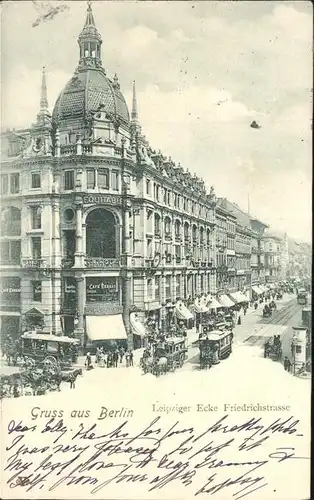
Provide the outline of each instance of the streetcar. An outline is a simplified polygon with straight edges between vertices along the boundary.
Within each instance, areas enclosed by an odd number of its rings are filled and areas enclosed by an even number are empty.
[[[233,335],[232,331],[226,330],[215,330],[203,335],[199,337],[200,363],[200,368],[209,367],[213,364],[218,364],[222,360],[228,358],[232,351]]]
[[[154,356],[158,359],[163,357],[167,358],[168,370],[173,371],[177,368],[182,367],[187,355],[187,351],[185,338],[181,337],[168,337],[163,343],[156,346],[155,349]]]
[[[307,305],[307,293],[305,289],[300,289],[298,290],[297,299],[297,303],[301,305]]]

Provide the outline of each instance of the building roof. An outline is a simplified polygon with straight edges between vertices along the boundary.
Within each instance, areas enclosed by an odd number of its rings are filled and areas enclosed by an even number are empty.
[[[125,100],[120,90],[120,85],[116,75],[112,81],[107,77],[101,61],[101,49],[102,39],[96,27],[90,1],[88,3],[85,24],[78,38],[78,42],[80,49],[80,56],[79,63],[74,75],[65,87],[57,99],[53,112],[53,120],[57,127],[62,121],[71,118],[83,118],[87,123],[91,116],[101,108],[112,122],[118,125],[122,124],[128,125],[130,120],[128,108]]]
[[[234,216],[236,217],[238,224],[251,230],[250,218],[248,214],[241,209],[237,204],[231,202],[225,198],[218,198],[217,203],[217,205],[230,213]]]
[[[118,86],[108,78],[102,68],[96,69],[85,69],[76,73],[68,83],[60,94],[56,102],[53,112],[53,121],[57,124],[66,119],[78,117],[87,118],[101,108],[111,117],[127,126],[129,123],[129,111],[125,100]]]

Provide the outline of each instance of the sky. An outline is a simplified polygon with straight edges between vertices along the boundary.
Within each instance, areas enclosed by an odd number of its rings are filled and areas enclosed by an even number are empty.
[[[123,94],[131,107],[132,81],[136,81],[138,104],[141,126],[151,146],[203,178],[208,188],[214,184],[217,196],[226,197],[264,222],[298,240],[311,241],[311,198],[312,168],[311,164],[312,110],[312,6],[311,2],[259,1],[254,2],[176,1],[109,2],[100,0],[92,3],[96,25],[102,36],[102,61],[109,77],[118,74]],[[27,127],[34,122],[39,105],[39,96],[42,66],[46,67],[49,103],[51,111],[60,92],[75,70],[78,60],[77,38],[85,22],[86,2],[20,1],[2,2],[2,127]],[[33,27],[34,22],[53,6],[64,7],[53,18],[42,21]],[[251,121],[256,121],[260,128],[250,128]]]

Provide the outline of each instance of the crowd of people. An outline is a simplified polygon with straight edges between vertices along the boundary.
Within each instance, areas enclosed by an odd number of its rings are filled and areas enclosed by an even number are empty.
[[[95,360],[95,364],[99,367],[105,367],[109,368],[113,367],[117,368],[119,364],[120,365],[125,361],[126,367],[133,366],[133,351],[130,349],[126,349],[122,346],[117,348],[113,350],[107,350],[102,346],[96,348]],[[89,370],[93,369],[94,367],[91,354],[89,351],[86,356],[85,367]]]

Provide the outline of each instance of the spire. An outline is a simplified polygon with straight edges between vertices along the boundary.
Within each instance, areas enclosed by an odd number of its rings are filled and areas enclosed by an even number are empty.
[[[96,27],[95,24],[94,18],[91,5],[92,2],[90,1],[88,1],[87,4],[88,5],[87,10],[86,19],[84,27],[87,27],[92,26]]]
[[[45,69],[43,66],[42,71],[41,91],[40,94],[40,108],[37,117],[36,127],[46,125],[51,123],[51,119],[50,121],[51,116],[48,108],[47,89],[46,76]]]
[[[47,90],[46,78],[45,67],[43,67],[42,72],[41,94],[40,99],[40,111],[48,111],[48,107]]]
[[[134,80],[133,82],[133,93],[132,104],[132,108],[131,117],[133,122],[138,122],[138,113],[137,106],[136,89],[136,85]]]

